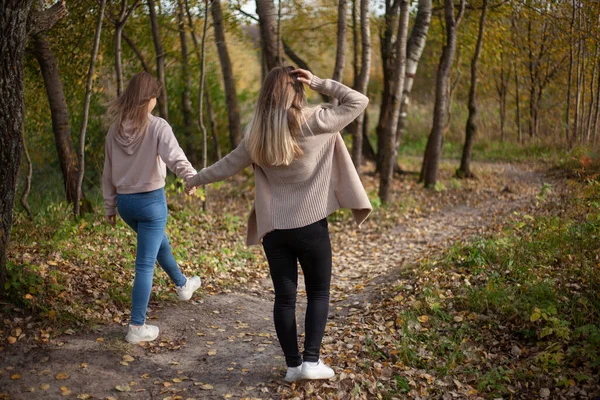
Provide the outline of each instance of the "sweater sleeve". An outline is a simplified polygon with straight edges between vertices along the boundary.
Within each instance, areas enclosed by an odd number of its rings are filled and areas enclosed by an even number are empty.
[[[172,172],[177,176],[186,180],[197,173],[188,160],[184,152],[179,145],[171,127],[168,123],[164,122],[158,133],[158,154]]]
[[[216,182],[226,179],[236,174],[252,164],[252,160],[246,148],[244,139],[232,152],[211,166],[202,170],[197,174],[187,180],[187,184],[194,187]]]
[[[334,80],[328,79],[323,79],[313,76],[310,84],[310,88],[324,94],[334,98],[339,101],[338,105],[330,107],[321,107],[312,115],[308,122],[310,128],[315,134],[322,133],[336,133],[340,131],[349,124],[365,110],[369,102],[368,97]]]
[[[108,216],[116,215],[116,198],[117,194],[116,189],[112,181],[112,164],[109,141],[107,135],[107,139],[105,143],[105,156],[102,183],[105,213]]]

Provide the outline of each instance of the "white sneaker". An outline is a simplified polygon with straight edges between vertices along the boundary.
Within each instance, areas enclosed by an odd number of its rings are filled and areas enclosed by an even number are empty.
[[[187,279],[186,284],[182,287],[176,287],[176,291],[178,295],[179,300],[186,301],[190,299],[195,291],[201,286],[201,280],[199,276],[195,276]]]
[[[304,362],[302,366],[301,379],[317,380],[318,379],[328,379],[332,378],[335,374],[334,370],[325,364],[320,360],[317,362]]]
[[[158,336],[159,332],[159,328],[157,326],[144,324],[143,326],[135,326],[129,325],[128,333],[125,338],[127,342],[135,344],[142,342],[147,342],[155,340]]]
[[[300,366],[294,367],[288,367],[287,370],[284,380],[291,383],[301,379],[302,369],[302,363]]]

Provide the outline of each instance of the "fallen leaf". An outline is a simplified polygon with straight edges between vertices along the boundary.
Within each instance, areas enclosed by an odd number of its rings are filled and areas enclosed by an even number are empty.
[[[92,398],[92,396],[88,394],[84,393],[83,394],[79,394],[77,397],[77,399],[83,400],[87,400],[91,398]]]
[[[114,387],[116,388],[115,389],[120,392],[128,392],[132,389],[127,385],[118,385]]]
[[[419,322],[424,323],[428,322],[429,318],[427,315],[422,315],[417,318]]]
[[[9,336],[7,340],[9,344],[14,344],[17,340],[17,338],[12,336]]]
[[[213,385],[209,384],[205,384],[199,387],[203,390],[210,390],[214,389]]]
[[[12,380],[17,380],[21,378],[21,375],[19,374],[13,374],[11,377]]]
[[[56,380],[64,380],[69,378],[69,375],[65,373],[58,373],[55,377]]]
[[[217,350],[216,350],[212,349],[214,350],[209,350],[208,353],[208,355],[213,356],[217,354]]]
[[[134,357],[133,357],[129,355],[125,355],[122,357],[122,361],[129,362],[131,362],[135,360]]]
[[[44,391],[49,389],[50,388],[50,384],[46,383],[45,384],[41,384],[39,387],[40,390],[44,390]]]

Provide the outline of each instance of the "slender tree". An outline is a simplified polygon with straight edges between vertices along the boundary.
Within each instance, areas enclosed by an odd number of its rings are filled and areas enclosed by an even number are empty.
[[[123,30],[127,21],[132,13],[139,4],[139,0],[134,0],[130,7],[128,9],[127,0],[121,0],[120,9],[118,14],[115,18],[111,17],[107,14],[107,19],[112,22],[115,27],[114,38],[115,69],[117,84],[117,95],[121,95],[124,87],[123,80],[122,53],[122,44]]]
[[[198,124],[202,134],[202,141],[203,145],[202,156],[202,162],[203,168],[207,168],[207,130],[203,118],[203,105],[205,78],[206,53],[205,53],[208,24],[209,0],[204,0],[204,16],[203,31],[201,41],[200,75],[198,116]],[[206,186],[203,187],[204,193],[203,206],[203,210],[206,211],[207,205],[207,199]]]
[[[442,52],[436,80],[436,92],[433,116],[433,126],[427,142],[420,181],[424,181],[425,187],[434,187],[437,181],[437,176],[441,154],[444,127],[446,122],[449,100],[449,94],[448,94],[450,74],[456,49],[457,41],[457,30],[463,16],[466,4],[466,0],[460,0],[458,15],[455,15],[455,8],[453,0],[444,0],[444,15],[446,27],[446,40]]]
[[[73,205],[77,200],[77,182],[79,167],[79,162],[73,141],[68,109],[56,58],[44,33],[40,33],[32,37],[31,52],[38,62],[44,83],[50,109],[53,132],[65,189],[66,200]],[[84,212],[92,208],[82,192],[82,199]]]
[[[143,68],[145,72],[151,73],[151,69],[144,56],[141,51],[133,41],[126,33],[123,29],[122,35],[122,39],[123,38],[134,53],[140,62],[142,67]]]
[[[183,86],[181,94],[181,107],[183,116],[184,124],[185,146],[187,155],[191,160],[193,164],[197,163],[197,159],[195,142],[192,136],[192,108],[190,91],[191,81],[189,69],[189,60],[188,41],[185,20],[185,11],[184,0],[177,0],[177,22],[180,41],[181,59],[181,77],[183,81]]]
[[[505,53],[503,47],[500,50],[500,68],[499,75],[498,79],[495,79],[496,92],[498,96],[499,104],[499,110],[501,137],[501,141],[504,142],[506,134],[506,112],[508,89],[508,85],[510,77],[510,68],[507,69],[505,65]]]
[[[473,144],[477,133],[477,102],[476,98],[478,65],[483,43],[485,25],[488,6],[488,0],[483,0],[478,35],[475,50],[471,63],[471,78],[468,103],[468,117],[466,125],[465,140],[460,166],[455,175],[460,178],[473,178],[474,176],[471,170],[471,164]]]
[[[161,117],[168,120],[168,102],[165,66],[165,52],[160,34],[159,25],[156,11],[155,0],[147,0],[151,25],[151,29],[156,56],[156,70],[158,79],[162,86],[162,92],[158,99],[159,113]]]
[[[211,7],[215,37],[224,83],[225,93],[227,108],[229,135],[232,150],[240,143],[242,135],[240,119],[240,114],[237,97],[236,84],[231,61],[229,55],[226,42],[222,11],[221,10],[220,0],[213,0]]]
[[[17,184],[17,179],[23,148],[22,141],[24,114],[24,81],[23,62],[28,35],[33,36],[49,29],[61,18],[66,14],[65,2],[61,1],[50,8],[39,12],[31,12],[33,0],[5,0],[2,4],[2,12],[0,12],[0,66],[0,132],[0,197],[0,294],[5,291],[5,283],[7,275],[7,253],[13,219],[13,210]]]
[[[370,32],[369,9],[369,0],[361,0],[360,7],[360,19],[361,41],[362,50],[361,59],[361,67],[356,88],[357,91],[366,95],[367,91],[370,74],[371,58],[371,45]],[[352,154],[352,160],[356,169],[359,174],[362,161],[362,147],[364,116],[368,111],[366,110],[356,119],[356,123],[353,127]]]
[[[85,97],[82,115],[82,123],[79,135],[79,166],[77,182],[77,200],[74,205],[74,214],[77,218],[82,213],[81,203],[83,196],[83,181],[85,170],[85,145],[87,129],[89,110],[90,106],[95,66],[99,48],[102,28],[106,4],[106,0],[100,0],[97,22],[95,32],[95,36],[91,56],[90,65],[88,71]]]
[[[523,135],[521,123],[521,119],[520,96],[520,92],[519,88],[520,86],[520,82],[518,74],[517,67],[515,63],[513,63],[514,76],[515,82],[515,93],[516,115],[515,120],[517,128],[518,134],[518,139],[519,143],[523,143]]]
[[[383,204],[389,203],[391,195],[391,186],[393,178],[394,168],[396,164],[397,157],[396,134],[400,111],[400,104],[404,87],[407,59],[407,40],[409,20],[409,8],[410,4],[409,0],[400,0],[400,16],[398,22],[398,29],[396,43],[396,59],[395,74],[393,84],[394,92],[389,107],[392,111],[391,117],[386,127],[379,150],[382,155],[382,161],[380,177],[379,196]]]

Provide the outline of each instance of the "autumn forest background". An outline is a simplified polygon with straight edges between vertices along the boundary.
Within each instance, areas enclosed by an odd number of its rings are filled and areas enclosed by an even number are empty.
[[[70,396],[80,398],[315,398],[600,398],[600,159],[600,3],[593,0],[231,0],[0,0],[0,318],[0,398]],[[122,344],[118,336],[128,320],[136,239],[121,221],[114,230],[103,222],[101,179],[106,131],[105,104],[120,94],[132,75],[144,69],[158,77],[165,87],[154,113],[169,121],[182,148],[198,170],[217,161],[237,146],[250,119],[266,71],[281,64],[307,68],[319,77],[335,79],[366,94],[371,101],[365,113],[342,132],[375,210],[363,229],[356,231],[346,210],[330,215],[335,265],[331,312],[322,356],[337,369],[333,382],[286,384],[281,380],[283,365],[270,319],[272,290],[262,249],[244,247],[245,218],[254,198],[251,170],[185,197],[183,183],[169,175],[166,187],[170,209],[168,232],[181,268],[204,279],[201,299],[189,305],[178,305],[165,273],[157,270],[149,315],[168,327],[160,343],[135,346]],[[331,101],[308,89],[310,103]],[[103,378],[91,385],[89,375]]]

